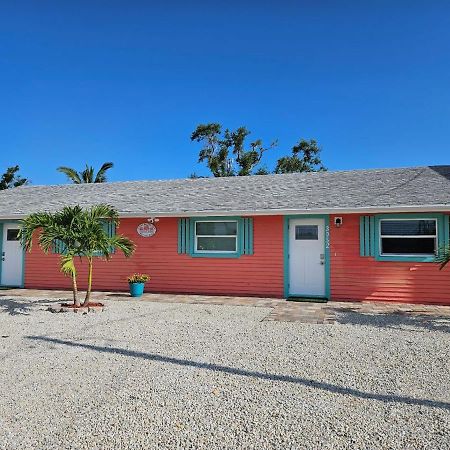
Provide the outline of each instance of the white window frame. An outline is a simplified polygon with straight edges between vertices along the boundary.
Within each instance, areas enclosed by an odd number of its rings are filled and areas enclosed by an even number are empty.
[[[229,254],[236,254],[238,251],[238,244],[239,224],[239,220],[221,220],[217,219],[211,220],[196,220],[194,224],[194,252],[201,254],[220,254],[224,253]],[[210,222],[222,223],[226,222],[231,223],[236,223],[236,235],[197,235],[197,224],[200,223],[212,223]],[[198,249],[198,239],[199,237],[203,238],[208,237],[224,237],[228,238],[233,237],[235,238],[235,250],[206,250]]]
[[[383,218],[379,220],[379,228],[378,232],[379,238],[379,252],[380,256],[384,256],[393,257],[397,256],[402,257],[424,257],[435,256],[438,248],[438,232],[439,234],[438,227],[439,223],[437,218],[429,217],[420,217],[408,218]],[[399,238],[403,239],[410,238],[434,238],[434,247],[435,249],[433,253],[421,253],[417,254],[407,253],[383,253],[382,239],[388,239],[390,238]],[[420,220],[435,221],[435,230],[436,230],[434,235],[382,235],[382,222],[387,221],[422,221]]]

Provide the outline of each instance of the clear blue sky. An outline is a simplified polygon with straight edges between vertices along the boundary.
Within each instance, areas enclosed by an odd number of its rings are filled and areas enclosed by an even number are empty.
[[[194,1],[44,1],[2,2],[0,16],[0,169],[18,163],[22,174],[37,184],[66,182],[64,176],[54,170],[61,164],[81,169],[85,162],[97,165],[111,159],[116,165],[109,175],[111,180],[187,177],[191,172],[208,173],[197,163],[198,145],[189,141],[190,134],[199,122],[219,122],[230,128],[246,125],[254,138],[279,139],[279,145],[268,159],[269,166],[301,138],[316,138],[322,146],[324,163],[332,170],[359,168],[405,166],[449,163],[450,121],[450,3],[445,1]]]

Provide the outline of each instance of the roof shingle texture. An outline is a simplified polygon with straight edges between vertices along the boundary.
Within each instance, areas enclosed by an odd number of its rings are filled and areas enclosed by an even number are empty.
[[[170,214],[192,214],[213,211],[223,213],[237,211],[241,212],[289,210],[304,211],[326,209],[351,209],[355,208],[437,205],[450,205],[450,166],[429,166],[424,167],[393,169],[380,169],[240,177],[146,181],[114,182],[99,184],[40,186],[26,186],[0,191],[0,218],[13,217],[39,211],[55,211],[66,205],[78,204],[84,207],[100,203],[107,203],[117,208],[120,213],[133,215]]]

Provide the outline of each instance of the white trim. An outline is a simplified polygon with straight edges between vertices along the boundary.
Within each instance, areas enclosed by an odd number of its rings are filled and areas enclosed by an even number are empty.
[[[369,213],[376,214],[380,213],[405,212],[417,213],[424,212],[450,212],[450,204],[438,204],[434,205],[407,205],[376,207],[333,208],[293,209],[276,209],[254,210],[241,210],[219,211],[215,210],[201,211],[179,211],[175,212],[153,211],[135,213],[123,212],[119,212],[119,217],[123,218],[166,217],[199,217],[216,216],[220,217],[235,216],[245,216],[289,215],[334,214],[358,214]],[[0,216],[0,220],[18,220],[26,217],[26,214],[12,214],[8,216]]]

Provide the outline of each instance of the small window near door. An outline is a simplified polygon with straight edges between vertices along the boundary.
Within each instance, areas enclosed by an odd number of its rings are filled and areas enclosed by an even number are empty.
[[[7,241],[18,241],[19,239],[18,240],[19,229],[8,229],[7,232]]]
[[[316,225],[297,225],[295,228],[295,239],[298,240],[318,240],[318,226]]]

